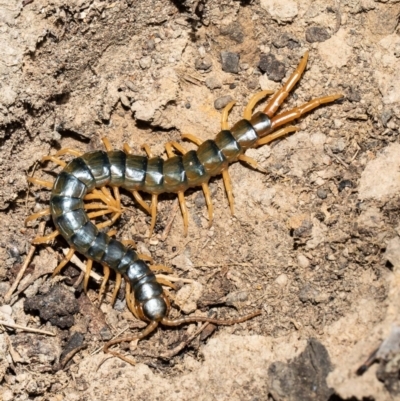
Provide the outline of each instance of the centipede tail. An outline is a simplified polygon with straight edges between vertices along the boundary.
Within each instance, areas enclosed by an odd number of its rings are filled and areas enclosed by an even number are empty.
[[[276,129],[296,119],[320,105],[334,101],[342,96],[338,94],[315,99],[303,105],[277,115],[276,112],[301,76],[306,66],[308,53],[306,53],[299,65],[283,87],[273,96],[263,111],[252,114],[253,106],[272,91],[263,91],[253,97],[245,109],[244,118],[229,128],[227,118],[234,101],[227,105],[222,115],[221,130],[214,139],[203,141],[189,134],[183,136],[198,145],[197,150],[186,151],[180,144],[173,142],[166,145],[168,160],[152,155],[147,145],[143,146],[148,156],[134,155],[128,145],[124,145],[124,151],[113,150],[108,140],[103,140],[106,151],[94,151],[83,154],[71,149],[65,149],[45,159],[59,164],[63,169],[56,179],[52,188],[50,208],[29,217],[28,221],[51,213],[56,229],[54,234],[36,239],[41,244],[61,234],[71,247],[66,257],[56,269],[61,269],[76,251],[88,258],[84,284],[86,288],[93,260],[114,270],[118,276],[117,291],[122,275],[127,283],[127,300],[129,307],[138,318],[149,322],[147,329],[137,336],[114,340],[106,344],[105,351],[112,345],[125,340],[142,339],[155,330],[158,325],[175,326],[192,322],[210,322],[220,325],[228,325],[242,322],[259,315],[260,311],[231,320],[224,320],[195,316],[173,320],[168,318],[169,301],[151,269],[132,248],[102,232],[100,228],[112,224],[122,213],[120,202],[119,187],[131,192],[142,207],[152,214],[150,236],[155,226],[158,195],[168,192],[178,194],[186,234],[188,223],[188,214],[183,193],[189,188],[203,187],[211,223],[213,216],[213,210],[208,183],[211,177],[222,174],[232,213],[234,209],[232,187],[228,172],[229,165],[239,160],[246,162],[256,168],[258,162],[245,155],[246,149],[258,147],[298,129],[292,126]],[[96,225],[90,219],[112,212],[113,217],[107,222]],[[152,205],[148,206],[138,192],[144,192],[152,195]],[[57,157],[65,154],[72,154],[75,158],[67,164]],[[104,202],[104,207],[98,203],[88,207],[83,200],[95,200]],[[49,187],[49,182],[32,178],[31,182]],[[86,209],[100,209],[88,214]],[[113,187],[114,198],[107,187]],[[104,291],[106,279],[101,286]],[[110,350],[115,355],[122,356]]]

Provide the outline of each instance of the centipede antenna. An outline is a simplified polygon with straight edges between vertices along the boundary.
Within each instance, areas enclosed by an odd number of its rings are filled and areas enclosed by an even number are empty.
[[[244,322],[253,318],[260,315],[262,312],[260,309],[249,314],[236,318],[226,320],[214,318],[211,318],[203,316],[194,316],[184,317],[176,319],[169,319],[165,317],[159,322],[162,324],[168,326],[174,326],[174,327],[186,324],[198,322],[208,322],[216,325],[220,325],[227,326],[236,324]]]
[[[103,348],[103,353],[109,353],[119,358],[132,365],[136,365],[134,361],[118,352],[108,349],[113,345],[118,344],[122,342],[126,342],[139,341],[147,336],[157,328],[159,322],[152,321],[142,332],[135,336],[129,336],[112,340],[106,343]]]

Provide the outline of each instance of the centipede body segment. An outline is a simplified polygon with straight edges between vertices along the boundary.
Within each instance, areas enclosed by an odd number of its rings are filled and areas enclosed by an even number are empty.
[[[237,319],[226,321],[201,317],[192,317],[175,320],[167,319],[169,304],[162,287],[149,267],[139,256],[136,251],[101,231],[91,220],[95,213],[114,213],[112,220],[119,217],[119,195],[118,188],[123,188],[133,193],[142,205],[147,205],[140,197],[139,192],[152,194],[152,207],[144,207],[152,213],[151,232],[154,228],[158,195],[165,192],[178,194],[186,233],[188,220],[184,194],[188,188],[203,187],[209,211],[209,219],[212,220],[212,206],[208,183],[211,177],[222,174],[230,206],[233,213],[233,195],[227,167],[234,162],[241,160],[257,168],[257,163],[245,155],[247,149],[263,145],[297,129],[292,126],[276,129],[298,118],[303,114],[322,104],[332,102],[342,96],[338,94],[315,99],[301,106],[277,115],[275,113],[301,76],[307,63],[308,53],[306,53],[299,65],[283,87],[274,94],[263,111],[252,114],[252,110],[256,102],[271,91],[265,91],[255,96],[250,102],[245,111],[245,117],[228,129],[227,116],[232,104],[227,105],[222,117],[222,129],[213,140],[201,141],[189,134],[185,137],[198,145],[198,149],[187,151],[175,141],[166,145],[168,160],[155,156],[134,155],[127,145],[123,150],[112,150],[111,145],[105,140],[106,151],[99,150],[81,154],[75,151],[67,150],[63,153],[71,153],[76,157],[67,164],[63,162],[59,163],[63,169],[56,179],[52,188],[49,213],[51,213],[57,234],[61,234],[71,247],[71,251],[57,269],[57,273],[76,250],[88,259],[88,270],[94,261],[114,270],[119,278],[123,276],[132,290],[135,300],[128,300],[135,315],[139,318],[150,322],[148,329],[136,339],[142,338],[157,327],[158,323],[169,325],[177,325],[195,321],[209,321],[219,324],[233,324],[254,317],[259,312]],[[99,199],[106,202],[105,211],[86,213],[84,198]],[[112,187],[115,196],[113,202],[108,195],[106,187]],[[28,220],[42,216],[48,212],[32,215]],[[57,156],[46,159],[57,163]],[[43,238],[37,238],[36,243],[44,242]],[[40,180],[32,179],[32,182],[43,184]]]

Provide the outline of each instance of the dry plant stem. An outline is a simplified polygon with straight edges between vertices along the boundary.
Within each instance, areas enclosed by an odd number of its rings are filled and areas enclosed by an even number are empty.
[[[174,200],[172,211],[164,230],[162,234],[161,239],[163,241],[165,241],[168,236],[170,231],[172,227],[173,222],[179,207],[179,203],[178,198]]]
[[[0,320],[0,325],[1,325],[15,329],[24,330],[22,331],[28,332],[35,333],[52,336],[54,336],[57,334],[48,331],[37,329],[32,328],[24,326],[17,325],[15,324],[9,323],[5,321]]]
[[[12,295],[18,286],[26,270],[29,265],[36,250],[36,246],[35,245],[31,245],[30,249],[20,270],[14,282],[4,297],[5,303],[9,303],[11,299]],[[36,233],[40,236],[43,236],[45,228],[46,222],[41,222],[39,225],[38,232]]]

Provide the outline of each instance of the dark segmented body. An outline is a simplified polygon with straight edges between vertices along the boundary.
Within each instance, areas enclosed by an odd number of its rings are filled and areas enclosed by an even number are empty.
[[[249,148],[253,147],[258,140],[271,130],[271,121],[266,114],[258,112],[249,120],[241,120],[230,129],[219,132],[215,139],[203,142],[196,151],[190,151],[181,156],[175,156],[165,161],[160,157],[148,157],[127,154],[122,151],[92,151],[71,161],[58,176],[53,187],[50,203],[50,208],[54,223],[57,229],[72,247],[87,257],[108,266],[125,277],[131,283],[136,301],[141,305],[144,315],[151,321],[159,321],[166,316],[168,308],[164,299],[162,287],[156,280],[155,276],[145,262],[140,259],[135,251],[126,247],[120,242],[99,231],[89,219],[84,209],[83,199],[86,194],[95,188],[107,185],[125,188],[131,191],[141,191],[152,194],[168,192],[176,193],[208,182],[211,177],[219,174]]]

